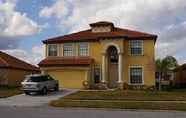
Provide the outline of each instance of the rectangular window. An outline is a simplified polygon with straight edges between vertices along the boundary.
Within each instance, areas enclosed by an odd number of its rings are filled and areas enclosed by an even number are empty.
[[[80,43],[79,46],[79,56],[88,56],[88,43]]]
[[[142,67],[130,67],[130,84],[143,84],[143,78],[142,75],[143,77],[142,73],[143,75],[143,71]]]
[[[63,56],[73,56],[73,45],[71,43],[67,43],[63,45]]]
[[[130,54],[133,55],[142,55],[143,51],[142,53],[143,49],[143,40],[133,40],[129,41],[130,50]]]
[[[48,56],[57,56],[57,44],[49,44],[48,47]]]

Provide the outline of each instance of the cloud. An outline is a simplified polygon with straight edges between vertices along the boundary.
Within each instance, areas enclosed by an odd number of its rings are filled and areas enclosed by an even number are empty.
[[[33,46],[31,51],[26,51],[22,49],[15,49],[5,50],[1,50],[3,51],[22,60],[34,65],[37,65],[44,57],[44,53],[43,55],[44,49],[42,46]]]
[[[52,16],[59,18],[63,17],[67,15],[68,15],[69,11],[70,11],[68,2],[64,0],[61,0],[56,2],[50,7],[45,7],[40,11],[39,15],[42,17],[48,17],[48,18]]]
[[[89,28],[88,24],[94,22],[101,20],[106,20],[114,22],[118,26],[126,28],[139,30],[147,32],[152,33],[158,34],[159,37],[156,44],[156,53],[157,57],[163,57],[170,54],[175,56],[179,51],[179,53],[183,51],[184,47],[186,44],[186,37],[185,33],[186,29],[186,13],[185,15],[186,8],[186,4],[185,0],[126,0],[87,0],[68,0],[68,2],[64,0],[57,0],[53,5],[44,7],[40,12],[40,17],[47,18],[55,18],[58,22],[58,26],[61,30],[68,29],[68,33],[75,32],[87,28]]]
[[[37,33],[41,30],[41,28],[38,24],[28,17],[27,16],[25,13],[21,13],[17,11],[16,12],[15,6],[16,8],[16,1],[18,0],[3,0],[5,1],[0,1],[0,40],[1,44],[0,45],[4,45],[5,46],[0,46],[0,49],[9,48],[9,42],[13,41],[12,42],[11,46],[17,46],[17,44],[16,43],[20,41],[18,40],[24,38],[27,36],[33,35]],[[6,46],[7,44],[7,48]]]

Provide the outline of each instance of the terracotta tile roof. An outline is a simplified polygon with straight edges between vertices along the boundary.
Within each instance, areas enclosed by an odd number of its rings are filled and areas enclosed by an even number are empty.
[[[18,69],[27,70],[36,71],[40,71],[39,68],[33,65],[27,63],[14,57],[7,54],[1,51],[0,52],[0,68],[11,68]]]
[[[86,30],[75,33],[70,34],[62,36],[51,38],[43,41],[43,43],[53,43],[70,42],[74,42],[79,41],[77,42],[84,41],[97,41],[103,38],[114,38],[123,37],[127,39],[132,39],[130,40],[137,38],[143,38],[143,39],[151,37],[152,39],[156,41],[157,35],[145,33],[143,32],[135,31],[127,29],[117,28],[119,27],[114,27],[112,31],[110,32],[92,32],[91,29]],[[106,22],[99,22],[96,24],[103,24]]]
[[[40,67],[53,66],[60,66],[73,65],[77,66],[78,65],[89,65],[95,61],[91,58],[89,57],[47,57],[38,64]]]

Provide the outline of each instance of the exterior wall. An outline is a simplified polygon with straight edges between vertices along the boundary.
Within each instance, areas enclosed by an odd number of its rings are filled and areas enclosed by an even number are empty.
[[[177,70],[174,74],[174,85],[179,88],[185,88],[186,86],[186,69],[182,70],[183,69],[181,69]]]
[[[33,74],[33,71],[28,71],[16,69],[6,69],[5,77],[4,80],[5,80],[3,85],[16,86],[20,86],[21,85],[21,81],[23,80],[26,75]]]
[[[143,43],[143,55],[139,56],[131,56],[129,52],[129,41],[126,40],[124,43],[125,43],[124,50],[123,59],[124,75],[124,79],[123,77],[124,82],[129,83],[129,67],[132,66],[142,66],[143,70],[143,75],[144,85],[149,86],[154,86],[155,84],[155,67],[154,50],[154,40],[144,40]]]
[[[143,55],[139,56],[131,56],[129,52],[129,42],[128,40],[120,39],[122,40],[118,39],[111,40],[107,39],[109,40],[103,40],[100,42],[96,42],[90,43],[90,57],[92,57],[95,59],[95,63],[101,65],[102,61],[102,54],[107,46],[109,43],[110,45],[114,44],[118,45],[121,50],[121,53],[123,53],[123,75],[122,73],[123,77],[122,79],[123,81],[124,82],[129,84],[129,67],[132,66],[141,66],[143,69],[144,74],[143,72],[144,85],[149,86],[154,86],[155,84],[155,68],[154,51],[154,40],[144,40],[143,43]],[[106,74],[106,79],[108,78]],[[107,74],[107,69],[106,72]]]
[[[45,73],[49,74],[51,76],[55,79],[59,81],[59,86],[62,88],[74,88],[81,89],[85,86],[83,86],[83,82],[88,80],[89,78],[89,69],[84,67],[72,67],[60,68],[55,67],[51,68],[45,68]]]
[[[93,58],[94,58],[94,60],[95,62],[93,63],[97,64],[101,64],[102,62],[101,63],[102,59],[101,55],[102,57],[101,53],[102,47],[100,42],[91,42],[93,43],[89,43],[89,56]]]
[[[155,84],[155,69],[154,50],[154,44],[155,44],[154,40],[148,39],[150,40],[143,40],[143,55],[139,56],[131,56],[129,53],[129,41],[124,39],[118,38],[119,39],[114,38],[116,39],[107,39],[101,40],[97,42],[89,42],[89,56],[93,58],[94,58],[95,62],[96,65],[100,65],[101,68],[102,62],[102,57],[104,52],[106,52],[107,48],[112,45],[117,46],[116,48],[119,48],[120,52],[122,55],[122,69],[122,82],[125,83],[129,84],[129,67],[132,66],[141,66],[143,69],[143,75],[144,85],[149,86],[154,86]],[[71,77],[71,75],[64,72],[62,72],[60,73],[59,71],[57,72],[52,72],[52,75],[57,78],[61,78],[62,75],[61,73],[64,73],[65,77],[63,78],[67,78]],[[84,78],[83,76],[83,74],[82,73],[77,70],[75,72],[72,68],[71,70],[67,70],[69,71],[74,75],[76,74],[80,77]],[[72,78],[72,81],[68,80],[65,80],[66,82],[69,81],[67,86],[77,86],[76,83],[77,82],[73,83],[74,80]],[[58,56],[62,56],[62,45],[64,44],[58,44],[59,48],[58,47],[59,52]],[[74,43],[74,48],[77,55],[78,46],[76,45],[79,43]],[[108,77],[108,70],[105,70],[106,75],[106,81]],[[78,73],[81,73],[82,75],[80,76],[79,76],[80,74]],[[48,70],[46,69],[45,69],[46,71]]]
[[[8,83],[7,79],[8,73],[8,69],[2,68],[0,68],[0,85],[7,85]]]

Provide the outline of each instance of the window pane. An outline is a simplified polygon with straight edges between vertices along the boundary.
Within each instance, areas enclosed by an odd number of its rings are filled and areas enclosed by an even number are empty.
[[[79,55],[82,56],[88,56],[88,43],[80,43],[79,46]]]
[[[73,56],[73,45],[71,44],[64,44],[63,47],[63,55],[66,56]]]
[[[139,68],[130,68],[130,83],[133,84],[142,84],[142,68],[137,67]]]
[[[48,56],[57,56],[57,45],[53,44],[52,45],[48,45]]]
[[[143,41],[141,40],[131,40],[130,43],[130,51],[131,55],[141,55],[142,53],[142,48],[143,44],[142,46]]]

